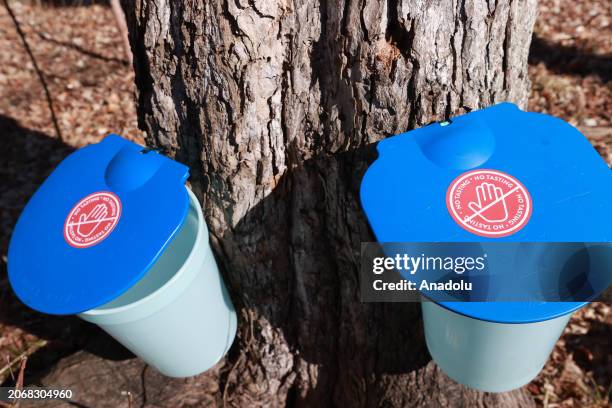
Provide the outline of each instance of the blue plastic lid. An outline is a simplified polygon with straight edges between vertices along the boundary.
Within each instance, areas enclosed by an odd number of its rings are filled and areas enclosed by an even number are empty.
[[[8,254],[8,270],[10,282],[17,296],[27,305],[39,311],[52,314],[75,314],[98,307],[116,298],[136,283],[155,262],[180,228],[186,216],[188,207],[188,195],[184,184],[188,176],[188,168],[164,156],[115,135],[109,135],[101,142],[78,150],[63,160],[30,199],[19,218],[11,239]]]
[[[582,134],[564,121],[547,115],[522,111],[513,104],[504,103],[454,118],[448,123],[437,123],[383,140],[378,145],[379,158],[369,167],[361,183],[361,203],[378,242],[479,242],[502,241],[525,242],[610,242],[612,237],[612,174],[608,166]],[[583,306],[587,302],[440,302],[442,306],[464,315],[487,321],[510,323],[524,323],[546,320],[567,314]]]

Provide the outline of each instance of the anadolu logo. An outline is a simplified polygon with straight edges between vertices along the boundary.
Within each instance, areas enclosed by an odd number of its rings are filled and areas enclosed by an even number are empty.
[[[532,201],[528,191],[517,179],[503,172],[492,170],[474,170],[465,173],[456,178],[450,185],[447,191],[446,200],[447,209],[455,222],[464,229],[476,235],[487,237],[504,237],[517,232],[527,224],[532,212]]]
[[[116,226],[121,215],[121,202],[115,193],[105,191],[101,191],[89,195],[80,200],[72,209],[69,213],[64,224],[64,238],[67,243],[73,247],[78,248],[85,248],[93,246],[107,238]]]

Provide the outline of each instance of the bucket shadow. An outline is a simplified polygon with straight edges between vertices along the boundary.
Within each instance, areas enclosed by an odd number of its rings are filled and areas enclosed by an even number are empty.
[[[0,179],[4,180],[0,186],[0,249],[3,256],[0,260],[0,323],[5,326],[12,326],[19,328],[40,338],[48,341],[48,345],[38,351],[27,360],[26,380],[42,375],[59,359],[80,349],[85,349],[95,354],[112,359],[123,359],[132,355],[100,329],[73,316],[53,316],[36,312],[21,303],[11,290],[7,275],[6,255],[12,230],[20,213],[30,197],[61,160],[74,151],[72,147],[41,132],[25,128],[12,118],[0,114]],[[4,326],[3,330],[12,330]]]
[[[364,172],[377,156],[374,144],[358,149],[312,158],[286,172],[267,196],[247,211],[223,237],[212,237],[211,242],[217,254],[222,253],[224,262],[219,262],[232,297],[238,310],[254,310],[260,319],[266,321],[286,339],[291,350],[298,350],[301,358],[318,366],[317,387],[306,396],[299,396],[300,402],[306,404],[329,400],[334,393],[339,401],[355,398],[355,378],[375,378],[383,374],[410,373],[423,367],[431,360],[426,350],[422,328],[419,303],[361,303],[359,269],[361,243],[375,240],[360,206],[359,189]],[[229,358],[231,365],[241,350],[248,349],[248,331],[252,323],[244,318],[247,313],[240,313],[239,334]],[[372,384],[372,399],[379,384]],[[337,394],[347,393],[347,399]]]

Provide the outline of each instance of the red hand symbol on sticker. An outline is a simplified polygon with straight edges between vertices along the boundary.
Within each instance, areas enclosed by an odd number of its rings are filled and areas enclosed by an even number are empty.
[[[118,222],[121,214],[121,202],[118,196],[111,192],[101,191],[89,195],[81,199],[72,209],[66,218],[64,225],[64,238],[69,245],[75,248],[87,248],[95,245],[107,238],[114,229]]]
[[[84,238],[89,237],[92,233],[96,231],[99,226],[108,214],[108,211],[106,206],[102,204],[98,204],[89,212],[80,215],[78,220],[77,227],[77,233]]]
[[[446,205],[452,219],[462,228],[474,234],[486,237],[504,237],[517,232],[523,228],[529,220],[532,210],[532,200],[525,186],[511,175],[495,170],[479,169],[464,173],[455,179],[448,187],[446,197]]]
[[[478,216],[488,222],[500,222],[504,221],[509,217],[504,194],[502,188],[496,186],[493,184],[484,182],[477,187],[476,186],[477,202],[469,202],[468,207],[474,212],[473,216]]]

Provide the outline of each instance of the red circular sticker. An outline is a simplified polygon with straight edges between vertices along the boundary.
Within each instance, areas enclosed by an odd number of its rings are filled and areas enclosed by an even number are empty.
[[[65,220],[64,229],[64,237],[67,243],[73,247],[78,248],[85,248],[93,246],[99,243],[108,237],[118,223],[121,213],[121,203],[118,197],[114,194],[110,192],[100,191],[89,195],[80,200],[72,209]]]
[[[532,212],[532,201],[528,191],[517,179],[503,172],[492,170],[473,170],[465,173],[456,178],[450,185],[447,191],[446,202],[448,210],[453,219],[464,229],[479,236],[490,237],[504,237],[517,232],[527,224]]]

